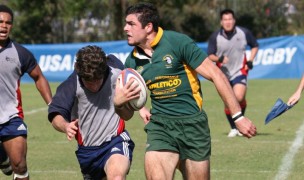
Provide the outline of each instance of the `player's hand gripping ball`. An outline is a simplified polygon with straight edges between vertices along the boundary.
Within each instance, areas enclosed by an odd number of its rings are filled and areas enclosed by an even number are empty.
[[[141,89],[140,93],[140,97],[129,101],[128,104],[131,108],[137,111],[138,110],[142,108],[146,104],[147,98],[148,97],[146,84],[142,76],[135,70],[131,68],[127,68],[123,70],[118,77],[118,78],[122,79],[120,81],[121,84],[119,85],[124,86],[130,79],[134,79],[136,80],[132,83],[138,83],[138,85]]]

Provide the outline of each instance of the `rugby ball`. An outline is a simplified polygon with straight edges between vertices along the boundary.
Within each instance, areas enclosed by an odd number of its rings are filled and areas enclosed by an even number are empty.
[[[141,89],[140,93],[140,97],[136,99],[130,100],[128,103],[129,107],[130,107],[136,111],[142,108],[146,103],[148,95],[146,84],[142,76],[135,70],[131,68],[127,68],[123,70],[118,77],[119,79],[120,77],[120,82],[121,86],[124,86],[130,79],[134,79],[136,80],[132,83],[137,83],[138,85]]]

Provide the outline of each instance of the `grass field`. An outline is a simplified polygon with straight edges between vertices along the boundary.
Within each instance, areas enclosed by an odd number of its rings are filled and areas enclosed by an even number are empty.
[[[228,123],[223,112],[223,105],[212,83],[206,81],[202,81],[202,87],[204,95],[204,107],[209,117],[209,125],[211,130],[212,142],[211,171],[211,178],[215,180],[252,180],[287,179],[298,180],[303,179],[304,160],[303,139],[304,130],[297,132],[304,125],[304,119],[303,102],[299,102],[295,107],[266,125],[264,125],[264,121],[267,114],[279,96],[286,102],[288,98],[297,87],[299,80],[250,80],[247,98],[248,106],[246,114],[256,125],[258,130],[258,135],[252,139],[242,138],[244,137],[227,138],[229,127]],[[76,145],[76,141],[68,141],[63,133],[56,132],[47,119],[47,108],[42,99],[37,92],[33,84],[22,84],[23,99],[23,103],[25,114],[25,120],[29,128],[28,145],[28,160],[29,172],[32,180],[81,180],[82,178],[74,152]],[[146,136],[143,130],[143,124],[137,113],[131,120],[127,122],[127,128],[136,144],[132,166],[127,179],[134,180],[140,180],[145,179],[144,175],[143,164],[145,141]],[[0,180],[13,179],[0,174]],[[58,84],[52,83],[53,94]],[[180,173],[174,179],[181,179]]]

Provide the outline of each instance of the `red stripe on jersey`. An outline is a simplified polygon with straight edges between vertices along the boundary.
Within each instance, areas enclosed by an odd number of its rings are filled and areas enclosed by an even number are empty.
[[[242,75],[248,75],[248,70],[245,69],[247,61],[246,54],[244,54],[243,63],[243,67],[242,65],[241,71]]]
[[[17,107],[18,113],[18,117],[21,117],[19,118],[24,119],[24,115],[22,107],[22,100],[21,95],[20,84],[20,80],[18,80],[17,84],[18,82],[18,84],[16,92],[18,105],[17,105],[16,109]]]
[[[124,120],[120,118],[117,130],[117,135],[119,135],[124,131],[125,127],[125,121]]]
[[[77,125],[78,129],[76,133],[75,138],[77,141],[77,142],[79,145],[83,145],[83,141],[82,136],[80,132],[80,130],[78,126],[78,123]],[[71,121],[77,120],[75,119]]]

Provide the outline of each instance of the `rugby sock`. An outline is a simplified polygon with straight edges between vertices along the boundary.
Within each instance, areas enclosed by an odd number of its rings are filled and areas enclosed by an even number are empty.
[[[229,112],[228,108],[224,108],[226,109],[224,110],[228,121],[231,127],[231,129],[236,129],[236,126],[232,118],[230,111]]]
[[[29,177],[29,173],[27,171],[23,174],[18,174],[14,173],[13,178],[14,180],[21,179]]]
[[[247,103],[245,99],[241,102],[240,101],[240,105],[242,112],[243,116],[245,114],[246,106],[247,108]]]

